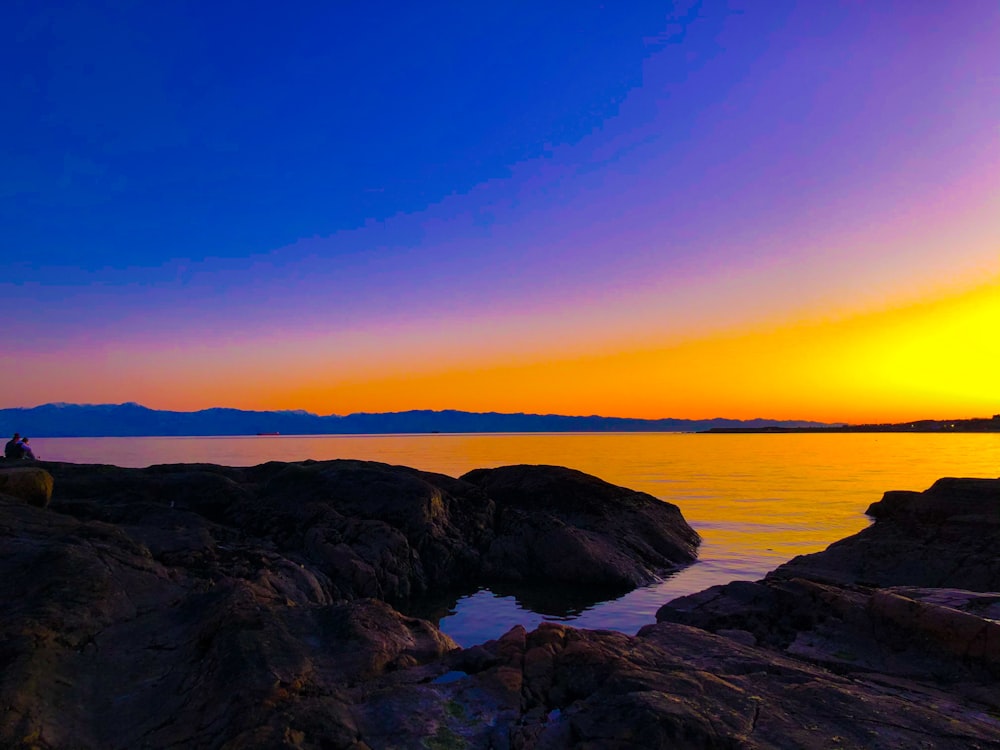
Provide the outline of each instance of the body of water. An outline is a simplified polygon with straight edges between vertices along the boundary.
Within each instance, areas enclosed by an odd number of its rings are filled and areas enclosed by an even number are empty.
[[[1000,434],[785,434],[576,433],[562,434],[200,437],[178,438],[39,438],[31,442],[37,454],[46,460],[140,467],[161,463],[203,462],[244,467],[270,461],[346,458],[380,461],[456,476],[473,469],[524,463],[568,466],[675,503],[703,539],[698,562],[660,583],[640,589],[613,601],[591,604],[538,592],[487,590],[466,593],[425,612],[463,646],[499,636],[518,622],[531,629],[544,619],[565,620],[581,627],[613,629],[631,633],[654,621],[657,608],[673,598],[737,579],[754,580],[798,554],[819,551],[837,540],[861,530],[870,522],[863,512],[887,490],[924,490],[942,476],[997,477],[1000,473]]]

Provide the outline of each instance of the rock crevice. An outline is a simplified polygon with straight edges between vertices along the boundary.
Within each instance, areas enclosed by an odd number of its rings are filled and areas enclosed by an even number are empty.
[[[0,596],[7,605],[0,632],[0,746],[31,748],[478,748],[549,750],[560,748],[1000,748],[1000,564],[1000,480],[942,480],[925,493],[889,493],[871,508],[876,524],[818,554],[795,559],[760,581],[733,583],[670,602],[635,636],[546,623],[530,632],[518,626],[500,638],[463,650],[427,621],[401,614],[391,606],[415,595],[493,581],[581,583],[624,590],[693,560],[699,539],[674,506],[568,469],[519,466],[471,472],[460,479],[368,462],[331,461],[238,468],[176,465],[142,469],[43,463],[37,468],[55,479],[48,505],[0,490]]]

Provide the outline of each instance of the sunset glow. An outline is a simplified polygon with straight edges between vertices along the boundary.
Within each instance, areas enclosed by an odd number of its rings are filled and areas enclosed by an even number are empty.
[[[23,10],[16,54],[22,69],[2,142],[4,252],[0,296],[13,316],[0,333],[0,365],[8,374],[0,407],[134,401],[160,409],[305,409],[319,414],[433,409],[688,418],[729,417],[864,422],[987,416],[1000,412],[1000,5],[982,0],[947,7],[899,1],[867,4],[709,2],[629,11],[592,4],[529,16],[526,10],[402,11],[391,21],[360,11],[320,10],[276,20],[249,12],[221,37],[225,14],[147,16],[138,8],[109,23],[99,11]],[[67,61],[85,52],[94,63],[87,79]]]

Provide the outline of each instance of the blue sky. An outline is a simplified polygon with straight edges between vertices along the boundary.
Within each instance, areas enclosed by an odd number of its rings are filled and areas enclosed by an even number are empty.
[[[25,254],[45,253],[49,265],[86,268],[157,265],[169,259],[241,256],[420,210],[490,179],[505,177],[513,165],[579,140],[615,114],[627,94],[641,83],[643,61],[672,38],[681,39],[687,12],[681,11],[666,34],[664,4],[558,3],[554,4],[374,3],[294,3],[279,10],[270,3],[82,3],[18,3],[11,18],[13,44],[4,44],[8,114],[2,126],[5,240]]]

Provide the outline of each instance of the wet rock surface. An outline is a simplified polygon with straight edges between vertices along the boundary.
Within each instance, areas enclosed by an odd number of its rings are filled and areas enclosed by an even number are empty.
[[[811,556],[812,578],[801,559],[762,581],[733,584],[672,602],[636,637],[546,623],[530,633],[517,626],[500,639],[462,650],[430,623],[400,614],[392,605],[412,594],[507,574],[510,580],[560,575],[557,557],[568,556],[597,583],[637,581],[691,553],[697,539],[671,506],[652,510],[645,496],[555,467],[508,467],[455,478],[352,460],[236,468],[188,465],[144,469],[45,464],[56,485],[48,509],[0,495],[0,589],[6,609],[0,628],[0,746],[30,748],[794,748],[1000,748],[997,621],[1000,597],[954,573],[941,585],[888,578],[884,586],[863,582],[875,563],[858,564],[856,580],[830,581],[829,572],[852,562]],[[962,534],[922,535],[906,506],[927,498],[892,500],[893,510],[874,525],[890,538],[915,534],[925,543],[893,546],[894,555],[949,555]],[[988,515],[989,484],[977,488],[959,517]],[[881,536],[869,534],[854,556],[874,561]],[[934,511],[926,523],[953,525],[957,514]],[[939,487],[933,504],[955,508]],[[566,534],[575,544],[556,545],[551,534]],[[590,561],[610,550],[608,568]],[[997,533],[980,519],[983,534]]]

